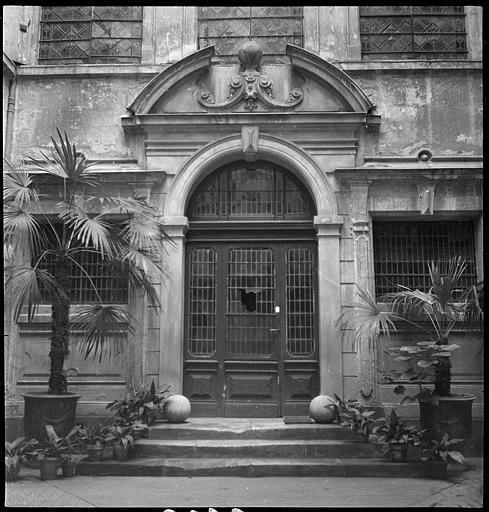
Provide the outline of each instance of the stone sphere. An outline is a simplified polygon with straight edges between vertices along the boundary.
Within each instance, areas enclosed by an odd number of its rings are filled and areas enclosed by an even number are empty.
[[[335,415],[335,407],[336,409],[335,401],[330,397],[326,395],[319,395],[312,400],[310,404],[309,411],[309,416],[313,419],[318,423],[332,423]]]
[[[163,409],[165,417],[169,422],[175,423],[179,423],[184,422],[190,416],[191,412],[191,405],[189,401],[185,396],[181,395],[172,395],[165,401]]]

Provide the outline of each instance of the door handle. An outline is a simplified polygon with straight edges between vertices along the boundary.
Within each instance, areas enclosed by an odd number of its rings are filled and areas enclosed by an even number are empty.
[[[278,332],[281,330],[276,328],[275,328],[271,328],[270,327],[269,332]]]

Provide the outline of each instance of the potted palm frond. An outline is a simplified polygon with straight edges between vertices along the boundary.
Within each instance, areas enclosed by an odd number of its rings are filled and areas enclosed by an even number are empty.
[[[467,266],[463,258],[452,258],[447,262],[427,262],[430,280],[429,290],[425,291],[398,285],[399,290],[376,299],[367,289],[358,287],[358,294],[361,300],[353,304],[354,308],[347,310],[340,316],[337,325],[342,331],[342,336],[352,336],[356,342],[366,339],[373,344],[378,344],[380,335],[384,335],[389,339],[399,324],[411,326],[419,337],[413,344],[387,350],[396,360],[408,366],[395,375],[420,385],[420,392],[414,397],[406,396],[401,403],[419,399],[421,428],[427,431],[427,436],[440,440],[446,431],[451,438],[466,439],[458,449],[463,450],[471,435],[471,414],[473,395],[451,393],[451,356],[460,346],[449,341],[455,330],[481,333],[483,320],[483,307],[482,303],[483,283],[473,283],[469,286],[461,285]],[[435,384],[432,390],[421,386],[428,380]],[[405,392],[404,386],[400,385],[395,388],[396,393],[401,394]]]
[[[115,194],[104,194],[102,177],[92,172],[92,165],[58,129],[59,142],[51,138],[54,150],[51,156],[43,155],[42,159],[29,159],[29,170],[26,165],[16,166],[4,161],[4,251],[7,261],[5,267],[5,293],[13,322],[18,322],[22,314],[28,323],[34,321],[41,304],[51,305],[52,330],[50,340],[50,375],[46,392],[30,392],[24,394],[24,432],[26,436],[46,441],[45,418],[55,423],[59,435],[65,436],[75,424],[76,404],[80,395],[69,393],[64,363],[69,352],[70,338],[75,330],[81,337],[79,347],[85,357],[101,358],[122,352],[128,333],[134,333],[131,316],[123,305],[102,300],[101,280],[92,279],[86,262],[97,260],[105,270],[107,277],[123,276],[131,290],[140,290],[150,304],[159,305],[155,284],[164,278],[162,251],[169,240],[161,216],[155,208],[143,199],[123,198]],[[82,275],[93,298],[89,303],[73,307],[70,275],[75,271]],[[40,194],[40,177],[48,178],[50,186],[49,194]],[[47,206],[57,192],[60,198],[54,208]]]

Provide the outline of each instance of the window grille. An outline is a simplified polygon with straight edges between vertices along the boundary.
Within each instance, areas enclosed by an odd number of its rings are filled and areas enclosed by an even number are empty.
[[[428,265],[430,261],[448,262],[450,258],[461,256],[467,263],[467,269],[461,280],[461,285],[465,287],[475,282],[476,278],[476,270],[474,236],[474,230],[472,222],[373,222],[373,241],[376,297],[399,290],[397,284],[427,292],[430,284]]]
[[[39,59],[40,64],[116,63],[131,63],[140,62],[141,56],[142,28],[142,6],[57,6],[51,7],[43,6],[41,20]]]
[[[100,303],[111,304],[128,304],[128,268],[121,264],[104,261],[98,253],[90,251],[84,251],[80,250],[73,254],[76,263],[70,264],[70,291],[69,296],[72,304]],[[54,274],[54,254],[44,259],[41,267]],[[44,304],[50,301],[47,292],[41,286],[40,291]]]
[[[360,6],[360,31],[362,50],[362,56],[363,60],[408,59],[453,59],[466,58],[467,50],[466,42],[464,6]]]
[[[293,177],[278,167],[260,161],[255,164],[238,163],[232,166],[228,166],[213,174],[203,182],[191,200],[188,215],[191,220],[218,220],[252,218],[258,218],[274,220],[287,219],[310,219],[315,214],[309,195]]]
[[[253,38],[260,46],[264,55],[280,55],[285,54],[285,44],[292,44],[298,46],[303,46],[303,7],[281,6],[266,7],[262,6],[244,7],[218,7],[198,7],[198,42],[199,50],[214,44],[217,55],[224,56],[237,55],[238,48],[248,39]]]
[[[187,263],[188,286],[187,303],[187,346],[190,354],[194,356],[209,356],[215,353],[216,347],[216,319],[217,281],[216,276],[217,254],[213,248],[193,248],[188,252]]]
[[[313,283],[315,266],[313,253],[309,248],[301,248],[288,249],[286,256],[286,264],[287,322],[287,351],[290,356],[311,356],[315,351],[314,321],[315,313],[314,287]]]

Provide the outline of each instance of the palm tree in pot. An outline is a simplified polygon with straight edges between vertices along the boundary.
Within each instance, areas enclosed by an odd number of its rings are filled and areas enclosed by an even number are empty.
[[[353,304],[354,308],[346,310],[339,318],[337,325],[342,331],[342,336],[352,336],[356,342],[365,339],[378,344],[380,335],[384,335],[389,339],[399,323],[413,327],[420,336],[415,344],[391,348],[387,350],[396,360],[408,366],[401,372],[394,372],[395,376],[420,384],[420,392],[415,397],[405,396],[401,403],[418,400],[420,404],[420,421],[422,429],[427,429],[427,435],[439,439],[447,432],[451,438],[465,438],[459,449],[463,450],[471,435],[471,412],[474,396],[451,393],[451,355],[461,346],[449,342],[455,330],[481,333],[483,319],[483,307],[482,302],[483,282],[473,283],[468,286],[461,286],[468,263],[459,257],[445,262],[427,262],[430,280],[429,290],[425,291],[398,285],[399,290],[376,299],[367,289],[358,287],[358,294],[361,300]],[[430,390],[421,386],[427,380],[434,382],[434,389]],[[405,392],[404,385],[399,385],[394,390],[398,395]]]
[[[50,371],[47,393],[25,393],[24,427],[27,435],[46,440],[42,407],[49,409],[48,419],[53,422],[53,400],[59,400],[55,408],[58,418],[66,418],[55,425],[60,435],[66,435],[74,425],[77,394],[69,393],[64,362],[69,353],[70,337],[75,330],[82,335],[79,346],[85,357],[109,357],[123,350],[128,332],[133,333],[132,319],[125,307],[102,300],[101,280],[92,279],[86,262],[97,260],[104,269],[106,277],[122,276],[128,283],[130,291],[137,290],[153,305],[159,306],[155,283],[165,276],[162,252],[169,240],[161,217],[154,207],[144,200],[135,198],[123,198],[113,194],[104,194],[101,177],[93,173],[85,156],[58,130],[59,142],[50,137],[55,149],[50,157],[42,152],[43,159],[29,159],[31,170],[4,162],[4,253],[7,257],[5,288],[14,323],[25,312],[28,323],[33,321],[41,303],[51,304]],[[81,306],[74,312],[72,306],[71,276],[74,271],[83,276],[94,299],[91,303]],[[49,177],[52,190],[58,191],[61,196],[54,209],[49,210],[39,191],[38,175]]]

